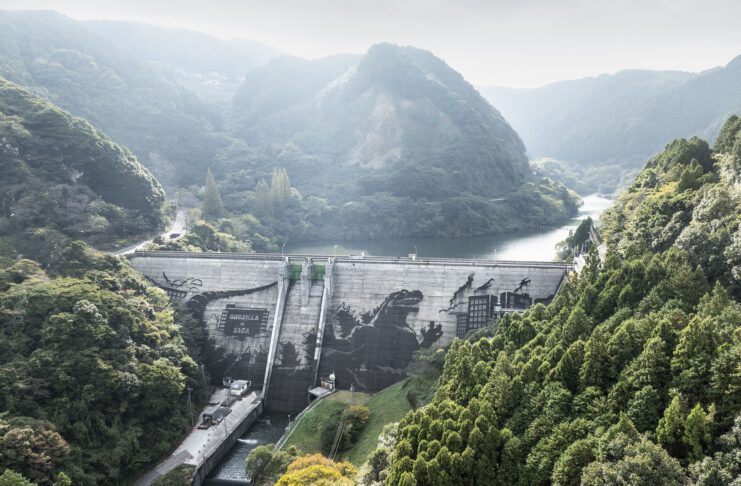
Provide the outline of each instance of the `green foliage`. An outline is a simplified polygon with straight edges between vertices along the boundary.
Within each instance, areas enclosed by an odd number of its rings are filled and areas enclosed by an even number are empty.
[[[321,444],[322,450],[326,455],[336,447],[337,451],[342,451],[351,447],[355,442],[359,434],[368,422],[370,418],[370,411],[367,406],[359,405],[351,405],[343,409],[336,410],[330,420],[323,425],[321,432]]]
[[[600,459],[587,465],[583,471],[580,485],[585,486],[605,486],[617,484],[629,484],[639,486],[673,486],[690,484],[688,478],[677,460],[669,456],[666,451],[652,442],[644,436],[637,440],[621,434],[617,436],[604,447],[599,453]]]
[[[691,248],[657,240],[667,228],[656,219],[668,205],[679,211],[691,204],[687,217],[677,217],[672,232],[682,236],[698,218],[716,222],[703,230],[711,241],[725,225],[735,231],[739,212],[732,197],[734,178],[720,171],[733,165],[728,160],[715,163],[707,144],[696,140],[675,142],[652,161],[611,213],[603,233],[611,246],[603,262],[593,253],[579,277],[567,283],[552,304],[505,317],[492,337],[476,337],[469,341],[455,341],[447,353],[444,369],[432,404],[407,415],[400,423],[397,441],[388,457],[386,483],[527,485],[550,484],[689,484],[689,473],[711,482],[729,476],[729,456],[711,456],[741,411],[738,357],[741,352],[741,309],[728,264],[719,272],[726,247],[709,246],[700,261]]]
[[[183,88],[172,71],[125,53],[106,38],[97,34],[85,24],[51,11],[6,11],[0,12],[0,44],[4,45],[0,57],[0,76],[39,92],[62,108],[102,129],[115,140],[126,145],[168,186],[201,182],[204,169],[203,161],[214,160],[219,152],[229,147],[233,140],[223,132],[223,118],[218,107],[201,99],[190,90]]]
[[[50,270],[53,276],[49,277],[37,266],[22,260],[5,270],[4,290],[0,294],[0,323],[3,337],[0,341],[0,407],[5,413],[0,422],[0,468],[9,467],[36,481],[48,484],[62,469],[75,485],[104,484],[132,476],[170,450],[174,441],[188,429],[188,418],[183,391],[187,384],[198,390],[204,386],[196,364],[188,355],[180,330],[173,322],[173,312],[164,293],[151,286],[120,258],[95,252],[80,241],[62,249],[60,262]]]
[[[117,145],[83,120],[73,117],[18,86],[0,78],[0,157],[3,161],[3,176],[0,180],[0,236],[7,236],[24,254],[50,262],[54,260],[56,247],[64,244],[66,238],[82,239],[92,243],[101,244],[151,231],[162,223],[164,192],[152,175],[142,167],[128,150]]]
[[[248,242],[241,241],[228,232],[222,231],[218,231],[211,223],[201,220],[194,224],[184,236],[174,241],[156,237],[151,246],[152,248],[162,250],[172,250],[214,252],[251,252],[252,248]],[[229,226],[228,221],[225,221],[226,225]]]
[[[741,414],[736,417],[735,422],[731,430],[719,438],[717,442],[717,452],[712,456],[706,456],[701,461],[690,464],[690,473],[698,486],[722,486],[731,484],[741,476],[741,461],[739,456],[741,452]]]
[[[274,451],[274,444],[267,444],[254,448],[248,455],[245,462],[245,470],[252,483],[258,485],[267,484],[269,485],[274,484],[278,477],[285,473],[288,465],[301,455],[300,451],[295,447],[291,446],[279,451]]]
[[[698,266],[709,280],[721,282],[735,297],[741,296],[740,280],[733,273],[741,261],[741,246],[735,245],[740,228],[741,201],[734,186],[741,178],[741,145],[734,142],[739,136],[741,128],[736,117],[731,117],[725,125],[713,150],[703,141],[697,138],[674,141],[647,163],[646,168],[629,188],[618,198],[614,206],[602,215],[603,234],[607,240],[617,244],[617,248],[624,256],[634,251],[663,251],[672,247],[681,248],[687,252],[693,266]]]
[[[219,190],[213,177],[211,170],[209,167],[205,182],[205,190],[202,213],[207,220],[214,220],[220,218],[223,214],[224,210]]]
[[[296,459],[288,465],[285,472],[278,480],[275,484],[281,486],[301,486],[305,485],[328,486],[351,486],[355,484],[353,479],[357,472],[356,468],[350,464],[345,462],[335,462],[318,454],[313,455],[303,456]]]
[[[27,480],[24,476],[9,469],[6,469],[0,477],[0,486],[36,486],[31,481]]]
[[[557,244],[557,253],[560,260],[570,260],[576,251],[577,255],[582,250],[587,250],[590,244],[590,230],[594,224],[590,216],[581,221],[581,222],[573,232],[571,232],[567,238]]]

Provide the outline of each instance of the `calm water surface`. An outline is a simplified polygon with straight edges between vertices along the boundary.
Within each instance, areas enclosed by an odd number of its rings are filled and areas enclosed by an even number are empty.
[[[220,483],[219,480],[248,480],[245,471],[245,460],[250,451],[257,446],[277,442],[283,434],[288,423],[288,416],[283,414],[265,413],[253,425],[237,442],[221,462],[210,474],[206,484],[215,486],[219,484],[227,484],[226,482]]]
[[[404,256],[415,251],[415,246],[420,257],[468,258],[531,261],[552,261],[555,257],[555,245],[566,238],[571,230],[575,229],[581,220],[588,216],[597,221],[601,213],[612,204],[613,200],[594,195],[583,197],[584,203],[576,217],[559,228],[523,230],[500,235],[457,238],[403,238],[369,241],[319,241],[286,243],[285,253],[318,254],[357,255],[364,251],[368,256]]]

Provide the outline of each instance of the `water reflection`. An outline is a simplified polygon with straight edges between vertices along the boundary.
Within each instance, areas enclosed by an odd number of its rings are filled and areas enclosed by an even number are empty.
[[[578,216],[559,228],[551,229],[536,229],[519,231],[500,235],[457,238],[401,238],[371,241],[353,241],[289,242],[284,250],[288,253],[343,255],[364,253],[370,256],[402,256],[417,251],[421,257],[469,258],[530,261],[549,261],[555,258],[555,244],[567,237],[570,230],[574,229],[582,219],[588,216],[597,221],[601,213],[612,204],[612,200],[595,195],[583,197],[585,203],[581,208]]]

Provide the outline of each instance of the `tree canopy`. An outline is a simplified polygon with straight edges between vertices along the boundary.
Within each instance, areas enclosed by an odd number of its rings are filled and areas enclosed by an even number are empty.
[[[739,370],[741,351],[741,310],[731,242],[740,225],[737,186],[741,159],[739,125],[735,117],[728,122],[713,151],[702,140],[676,141],[650,162],[606,218],[602,233],[610,245],[604,262],[593,249],[581,274],[566,284],[550,306],[536,305],[525,313],[508,315],[488,337],[454,342],[447,353],[445,367],[432,404],[409,414],[400,424],[385,476],[387,484],[491,484],[495,485],[580,484],[689,484],[692,477],[706,480],[729,476],[728,448],[741,413]],[[703,246],[689,235],[702,234]]]

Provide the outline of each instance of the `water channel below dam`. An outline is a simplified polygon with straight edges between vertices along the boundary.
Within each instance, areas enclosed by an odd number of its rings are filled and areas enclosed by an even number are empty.
[[[524,261],[552,261],[555,257],[555,245],[566,238],[571,230],[575,229],[583,218],[590,217],[596,222],[602,212],[612,204],[612,200],[596,195],[583,197],[584,203],[576,217],[558,228],[534,230],[524,230],[503,235],[484,236],[448,239],[438,238],[402,238],[373,241],[351,241],[299,242],[286,244],[285,252],[296,254],[359,254],[363,252],[370,256],[400,256],[417,251],[421,257],[490,259]],[[288,423],[288,415],[265,413],[242,437],[211,474],[206,484],[210,486],[248,484],[245,472],[245,460],[250,451],[260,445],[278,442]]]

